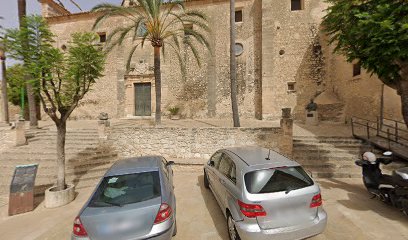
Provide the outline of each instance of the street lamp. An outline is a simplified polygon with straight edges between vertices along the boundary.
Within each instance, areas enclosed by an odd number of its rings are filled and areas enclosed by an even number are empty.
[[[0,63],[2,71],[2,79],[1,83],[2,89],[1,87],[2,105],[2,117],[1,122],[8,124],[9,122],[8,104],[7,89],[6,69],[6,62],[5,64],[6,57],[4,49],[4,46],[2,42],[0,42]]]

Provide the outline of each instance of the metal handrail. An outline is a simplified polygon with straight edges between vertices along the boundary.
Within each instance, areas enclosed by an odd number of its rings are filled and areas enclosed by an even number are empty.
[[[399,129],[397,123],[394,128],[394,126],[385,125],[386,126],[388,126],[387,131],[385,131],[381,128],[384,126],[384,124],[381,124],[381,122],[379,118],[375,121],[358,117],[352,117],[351,119],[352,131],[353,136],[356,136],[355,131],[355,125],[357,125],[362,126],[366,128],[366,133],[367,139],[370,139],[371,135],[370,129],[371,130],[375,130],[376,132],[375,136],[383,138],[388,140],[388,147],[390,150],[391,146],[391,142],[397,143],[408,147],[408,139],[403,136],[399,135],[399,132],[408,132],[402,129]],[[407,141],[407,145],[401,141]],[[376,127],[371,126],[375,123]],[[381,135],[386,133],[386,136]],[[362,124],[361,121],[365,121]],[[390,131],[390,129],[392,130],[394,131]]]

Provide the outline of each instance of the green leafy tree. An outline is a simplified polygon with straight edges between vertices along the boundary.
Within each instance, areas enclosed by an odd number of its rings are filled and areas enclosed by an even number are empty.
[[[107,19],[111,17],[122,17],[128,20],[127,24],[112,30],[107,39],[109,44],[108,51],[114,47],[122,44],[127,37],[131,38],[133,44],[127,62],[127,69],[129,69],[131,60],[134,53],[138,47],[143,47],[146,41],[150,42],[154,50],[154,69],[156,100],[155,123],[161,124],[161,57],[160,50],[164,53],[165,47],[173,51],[180,63],[182,70],[182,74],[184,74],[184,65],[183,58],[180,53],[183,51],[182,46],[186,46],[193,54],[199,66],[200,64],[200,58],[197,46],[204,46],[208,49],[210,48],[205,34],[210,31],[204,14],[198,11],[191,11],[185,10],[183,2],[178,0],[174,1],[150,0],[137,0],[137,5],[134,7],[128,7],[116,6],[109,4],[100,4],[93,8],[93,12],[100,12],[101,14],[95,21],[94,28]],[[193,25],[193,28],[187,27]]]
[[[359,61],[363,67],[373,74],[377,74],[380,79],[387,85],[395,89],[401,97],[402,107],[402,112],[405,122],[408,127],[408,1],[404,0],[327,0],[331,5],[328,9],[328,14],[324,17],[323,24],[330,37],[330,43],[335,45],[335,52],[345,55],[348,61]]]
[[[25,72],[24,68],[22,64],[16,64],[6,69],[8,70],[6,76],[8,84],[8,99],[12,104],[16,106],[20,106],[21,104],[21,88],[25,88],[25,79],[24,81]],[[27,96],[25,93],[25,101],[27,101]]]
[[[72,40],[68,46],[68,52],[63,52],[57,48],[53,47],[53,36],[46,23],[41,16],[30,16],[26,18],[27,28],[8,30],[6,36],[6,45],[11,57],[17,60],[25,59],[24,70],[27,75],[37,88],[38,96],[42,103],[44,110],[55,123],[57,130],[57,164],[58,168],[56,185],[58,190],[65,190],[65,147],[66,123],[69,117],[78,105],[80,101],[91,89],[96,80],[101,77],[104,69],[105,55],[95,43],[98,37],[92,33],[76,33],[72,35]]]

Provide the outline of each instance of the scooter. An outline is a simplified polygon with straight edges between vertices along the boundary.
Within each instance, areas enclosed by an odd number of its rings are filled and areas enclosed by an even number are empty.
[[[362,167],[363,182],[368,191],[373,194],[373,198],[377,198],[384,202],[397,208],[402,211],[406,215],[408,215],[408,167],[401,168],[393,171],[391,175],[383,174],[380,167],[380,164],[389,165],[392,161],[392,152],[389,151],[384,153],[382,157],[377,158],[373,153],[367,152],[362,155],[362,160],[355,161],[355,164]]]

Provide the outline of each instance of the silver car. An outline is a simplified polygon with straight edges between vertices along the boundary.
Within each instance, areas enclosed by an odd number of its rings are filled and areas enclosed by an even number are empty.
[[[177,233],[176,220],[176,201],[173,189],[173,173],[171,166],[174,162],[167,162],[162,156],[145,156],[147,157],[130,158],[116,162],[106,173],[98,185],[88,201],[81,210],[74,221],[72,240],[104,240],[121,239],[132,240],[143,239],[166,240],[170,239]]]
[[[327,221],[327,215],[322,206],[322,200],[319,186],[312,180],[299,164],[276,152],[264,148],[254,147],[238,147],[220,150],[215,153],[204,168],[204,183],[206,187],[211,189],[227,221],[228,232],[231,240],[241,239],[246,240],[254,239],[258,240],[269,239],[277,240],[282,239],[301,239],[316,235],[324,231]]]

